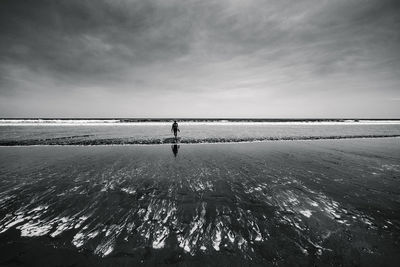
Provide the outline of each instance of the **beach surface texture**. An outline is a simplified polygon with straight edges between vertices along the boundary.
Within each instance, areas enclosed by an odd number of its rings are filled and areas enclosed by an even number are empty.
[[[105,146],[0,146],[0,266],[139,266],[292,266],[396,266],[400,260],[400,138],[356,138],[336,140],[282,141],[218,144],[180,144]]]

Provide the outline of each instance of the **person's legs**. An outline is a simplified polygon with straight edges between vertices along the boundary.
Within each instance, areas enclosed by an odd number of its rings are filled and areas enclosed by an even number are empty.
[[[177,137],[177,130],[174,130],[174,135],[176,139]]]

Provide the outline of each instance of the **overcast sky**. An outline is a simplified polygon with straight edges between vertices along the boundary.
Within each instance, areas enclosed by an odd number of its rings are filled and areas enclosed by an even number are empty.
[[[400,0],[309,0],[305,1],[285,0],[255,1],[223,0],[151,0],[90,0],[2,0],[0,4],[0,117],[242,117],[277,118],[326,117],[383,117],[400,118]]]

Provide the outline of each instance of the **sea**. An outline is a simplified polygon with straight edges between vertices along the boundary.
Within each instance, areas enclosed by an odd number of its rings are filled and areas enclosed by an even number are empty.
[[[212,143],[245,142],[288,140],[340,139],[347,138],[362,138],[395,137],[400,136],[400,120],[375,119],[236,119],[178,119],[180,132],[178,134],[180,143]],[[0,145],[4,146],[25,145],[107,145],[140,144],[155,144],[172,143],[176,141],[172,136],[171,131],[172,119],[121,119],[0,119]]]

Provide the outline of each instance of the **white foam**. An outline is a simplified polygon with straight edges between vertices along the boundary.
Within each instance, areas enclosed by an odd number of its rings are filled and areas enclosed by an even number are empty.
[[[103,119],[105,120],[97,119],[0,119],[0,126],[86,126],[106,126],[110,125],[117,126],[122,126],[135,125],[146,126],[169,125],[172,121],[145,121],[141,122],[135,121],[130,122],[128,121],[122,121],[118,119]],[[396,124],[400,124],[400,120],[346,120],[306,121],[308,120],[300,121],[255,121],[247,120],[240,121],[218,120],[211,120],[207,121],[184,121],[178,122],[182,125],[377,125]]]

